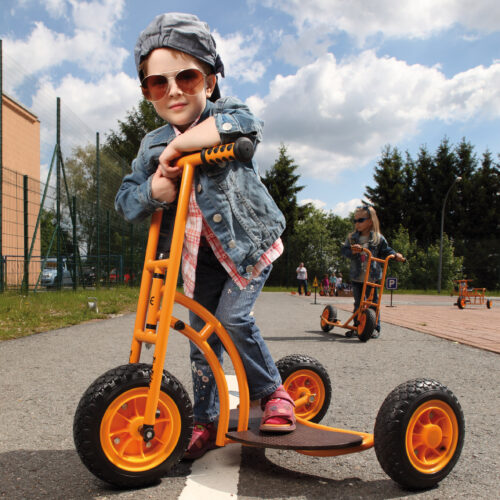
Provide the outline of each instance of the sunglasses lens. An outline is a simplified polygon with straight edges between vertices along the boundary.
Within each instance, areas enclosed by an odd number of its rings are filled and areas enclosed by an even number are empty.
[[[154,101],[160,100],[166,93],[168,88],[168,80],[165,76],[161,75],[150,75],[143,80],[142,84],[142,88],[144,96],[149,100]]]
[[[203,82],[203,74],[199,71],[195,69],[187,69],[178,73],[175,78],[178,88],[188,95],[193,95],[197,93],[201,90],[201,85]]]
[[[195,95],[201,90],[204,80],[204,76],[202,72],[194,68],[181,71],[175,75],[175,81],[178,88],[184,93],[188,95]],[[142,80],[142,91],[145,98],[153,102],[162,99],[168,91],[169,87],[169,82],[167,76],[161,75],[151,75]]]

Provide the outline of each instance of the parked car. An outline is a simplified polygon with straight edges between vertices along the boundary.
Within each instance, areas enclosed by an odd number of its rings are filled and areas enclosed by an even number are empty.
[[[41,285],[48,288],[57,286],[57,258],[48,258],[45,262],[42,272]],[[61,286],[73,286],[73,281],[71,273],[68,267],[68,263],[66,259],[63,259],[62,264],[62,275]]]

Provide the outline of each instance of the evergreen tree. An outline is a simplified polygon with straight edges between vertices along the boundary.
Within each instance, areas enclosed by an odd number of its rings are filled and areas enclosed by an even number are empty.
[[[411,235],[416,238],[420,246],[429,246],[439,233],[439,215],[432,203],[432,199],[431,194],[433,190],[431,174],[435,166],[434,160],[428,151],[426,147],[422,146],[419,151],[418,157],[416,163],[414,182],[414,190],[413,201],[415,205],[412,211],[409,229]]]
[[[381,158],[378,162],[374,174],[375,187],[367,187],[365,194],[373,204],[383,227],[384,234],[389,238],[397,232],[404,219],[407,203],[405,199],[406,187],[406,180],[402,157],[397,148],[391,149],[389,145],[383,149]]]
[[[297,221],[302,211],[298,205],[297,199],[297,195],[304,187],[297,184],[300,176],[294,172],[299,168],[288,155],[286,146],[281,144],[279,150],[279,154],[278,158],[262,179],[269,192],[284,215],[286,223],[286,227],[282,237],[285,248],[284,252],[280,259],[275,263],[272,275],[269,279],[272,283],[288,284],[290,280],[290,269],[295,269],[294,264],[290,262],[290,247],[296,227]]]

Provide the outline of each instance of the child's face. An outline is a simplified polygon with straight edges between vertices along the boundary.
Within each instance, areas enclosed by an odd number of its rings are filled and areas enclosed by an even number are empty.
[[[355,224],[355,228],[360,234],[367,235],[371,231],[373,224],[368,211],[364,210],[356,211],[354,216]]]
[[[183,132],[192,124],[203,111],[206,105],[206,100],[211,94],[215,85],[215,75],[207,75],[200,91],[194,95],[189,95],[180,90],[176,83],[175,78],[169,78],[167,91],[164,97],[152,103],[159,116]],[[152,51],[147,60],[145,68],[145,77],[156,74],[165,74],[174,75],[181,70],[195,68],[205,73],[203,66],[198,60],[191,56],[182,52],[173,52],[169,50],[160,48]]]

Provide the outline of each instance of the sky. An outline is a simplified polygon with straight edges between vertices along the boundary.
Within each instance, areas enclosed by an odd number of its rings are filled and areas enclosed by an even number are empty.
[[[497,158],[500,151],[500,2],[496,0],[220,0],[211,3],[205,0],[1,0],[0,35],[3,48],[3,91],[34,112],[41,121],[42,176],[47,171],[55,141],[56,96],[62,100],[63,151],[82,141],[93,142],[98,131],[101,143],[142,99],[132,51],[139,34],[157,15],[168,11],[193,13],[209,24],[225,67],[226,77],[220,81],[222,95],[233,95],[247,104],[264,122],[264,136],[256,155],[262,174],[277,160],[281,143],[299,168],[299,203],[312,202],[317,207],[346,217],[365,196],[366,186],[374,186],[373,173],[384,146],[389,145],[416,158],[421,146],[433,153],[445,137],[455,146],[464,138],[472,144],[479,159],[488,150]]]

